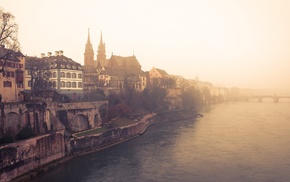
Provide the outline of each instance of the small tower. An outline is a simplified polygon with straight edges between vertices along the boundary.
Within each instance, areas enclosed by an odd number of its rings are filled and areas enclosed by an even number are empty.
[[[84,60],[84,66],[93,66],[94,60],[94,54],[93,47],[90,40],[90,31],[88,28],[88,37],[87,42],[85,47]]]
[[[102,37],[102,33],[101,31],[100,43],[98,47],[97,62],[103,62],[101,61],[106,60],[106,54],[105,47],[105,43],[103,43]]]

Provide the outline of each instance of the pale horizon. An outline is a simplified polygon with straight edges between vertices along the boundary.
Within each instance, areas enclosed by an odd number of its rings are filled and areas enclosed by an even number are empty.
[[[21,45],[21,51],[28,56],[38,56],[42,53],[52,52],[60,50],[64,50],[64,55],[83,65],[83,57],[89,29],[92,43],[96,57],[101,31],[103,36],[103,40],[106,44],[106,54],[109,59],[111,54],[125,56],[135,55],[142,66],[142,70],[147,71],[154,67],[166,70],[169,74],[180,75],[188,79],[193,79],[197,77],[201,80],[228,87],[253,88],[259,88],[290,89],[290,73],[289,69],[290,63],[290,1],[282,0],[209,0],[201,1],[187,0],[179,1],[175,0],[167,1],[136,1],[131,0],[119,1],[115,0],[101,1],[86,0],[82,1],[55,0],[45,1],[29,0],[25,1],[9,0],[1,0],[1,7],[15,16],[15,20],[19,27],[19,33],[18,37]]]

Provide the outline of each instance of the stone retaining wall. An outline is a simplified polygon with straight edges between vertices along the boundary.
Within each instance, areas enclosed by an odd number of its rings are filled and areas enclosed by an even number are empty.
[[[5,182],[15,178],[29,171],[39,167],[50,162],[64,157],[65,155],[64,135],[64,131],[59,131],[59,132],[48,134],[25,140],[14,143],[8,144],[0,147],[0,182]]]
[[[80,153],[92,151],[104,148],[104,147],[109,146],[139,135],[144,133],[149,125],[156,123],[155,122],[154,118],[155,114],[150,114],[146,116],[142,119],[142,120],[130,125],[118,128],[116,128],[106,131],[102,133],[85,136],[73,138],[70,142],[70,153],[73,154],[78,154]]]

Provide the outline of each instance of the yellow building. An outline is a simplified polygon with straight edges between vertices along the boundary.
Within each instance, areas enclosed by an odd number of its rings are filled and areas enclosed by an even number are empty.
[[[3,70],[0,74],[0,93],[2,98],[2,102],[16,102],[21,100],[19,92],[24,90],[24,80],[25,60],[25,56],[20,52],[15,52],[11,50],[1,47],[0,48],[0,70]]]

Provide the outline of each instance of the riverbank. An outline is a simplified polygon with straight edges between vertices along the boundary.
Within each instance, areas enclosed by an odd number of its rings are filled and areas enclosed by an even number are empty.
[[[144,116],[141,120],[129,125],[121,127],[110,129],[101,133],[77,137],[76,136],[70,139],[66,146],[67,150],[67,155],[62,158],[48,163],[35,169],[28,172],[12,180],[13,182],[28,181],[33,178],[43,173],[60,165],[73,158],[90,153],[99,151],[121,143],[139,136],[146,132],[147,128],[156,122],[171,121],[187,119],[191,118],[198,117],[198,113],[181,110],[173,110],[175,111],[158,112],[157,114],[153,113]]]
[[[153,124],[155,124],[158,118],[155,113],[153,113],[144,116],[140,121],[137,121],[133,124],[117,128],[110,129],[101,133],[97,134],[93,134],[79,137],[74,137],[69,140],[66,144],[67,151],[67,155],[59,159],[50,162],[38,167],[23,174],[13,179],[0,179],[0,181],[10,181],[17,182],[28,181],[33,178],[43,173],[60,165],[73,158],[90,153],[99,151],[121,143],[136,137],[144,133],[147,129],[147,128]]]

